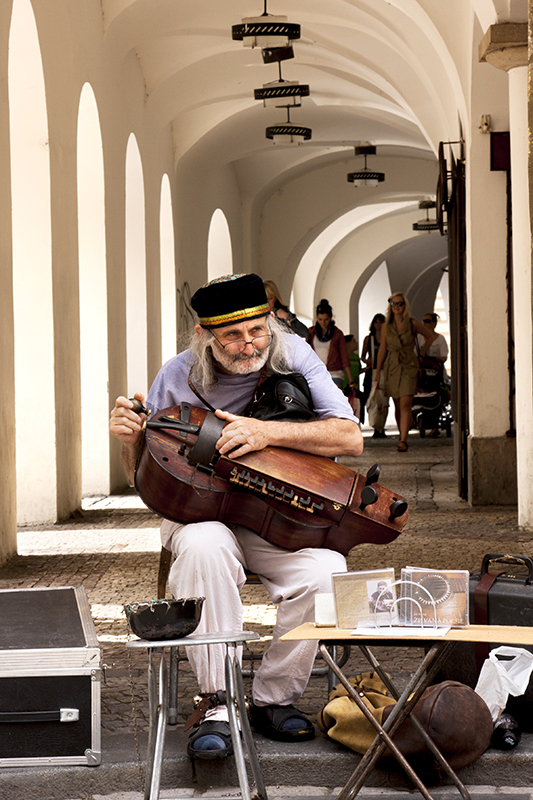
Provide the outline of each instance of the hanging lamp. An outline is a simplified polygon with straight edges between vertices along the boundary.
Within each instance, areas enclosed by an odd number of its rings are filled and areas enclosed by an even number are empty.
[[[263,101],[264,107],[272,106],[277,107],[300,107],[302,97],[309,96],[309,85],[300,85],[298,81],[287,81],[282,78],[281,67],[281,63],[279,63],[279,80],[264,84],[262,88],[254,90],[254,99]]]
[[[385,174],[381,172],[370,170],[367,166],[367,159],[368,155],[376,155],[376,147],[372,145],[365,145],[363,146],[355,146],[354,150],[356,156],[360,155],[364,155],[364,168],[356,172],[347,174],[347,181],[353,183],[355,187],[368,186],[376,186],[385,180]]]
[[[426,210],[426,218],[412,224],[413,231],[424,232],[429,232],[440,229],[436,219],[429,219],[429,209],[436,208],[436,201],[420,201],[418,205],[419,209]]]
[[[287,106],[287,121],[273,126],[267,127],[265,132],[266,138],[273,140],[273,144],[292,145],[299,145],[303,142],[311,139],[312,133],[312,129],[292,123],[290,119],[290,108]]]
[[[243,46],[252,48],[259,47],[263,50],[267,48],[283,48],[291,50],[290,42],[300,38],[301,26],[298,24],[288,23],[286,16],[275,16],[267,13],[267,0],[264,0],[264,11],[261,16],[244,18],[241,23],[232,26],[232,38],[243,42]],[[286,54],[285,58],[290,58],[294,56]]]

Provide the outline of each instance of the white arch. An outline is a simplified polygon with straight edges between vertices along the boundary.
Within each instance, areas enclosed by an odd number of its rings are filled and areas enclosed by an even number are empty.
[[[176,275],[174,249],[174,237],[172,203],[169,176],[165,174],[162,180],[160,202],[160,270],[161,292],[161,337],[162,359],[163,363],[176,354],[177,323],[176,310]]]
[[[128,141],[126,157],[126,311],[127,337],[127,376],[128,396],[132,396],[135,391],[146,393],[148,388],[147,361],[147,297],[146,274],[145,219],[144,184],[141,158],[135,135],[131,134]]]
[[[391,291],[390,281],[386,261],[383,261],[377,268],[367,282],[360,295],[358,306],[358,317],[359,323],[358,327],[359,345],[360,352],[365,338],[369,331],[369,326],[372,320],[377,313],[385,314],[386,309],[384,298],[389,298]]]
[[[9,41],[9,95],[13,245],[13,270],[15,349],[15,400],[18,521],[22,523],[56,520],[56,480],[54,358],[52,283],[50,186],[50,166],[46,101],[44,77],[36,24],[30,0],[14,0]]]
[[[296,315],[308,318],[314,316],[315,294],[320,293],[323,285],[325,294],[332,304],[340,327],[349,327],[349,307],[351,288],[346,293],[346,287],[334,287],[329,280],[318,280],[326,259],[344,239],[358,229],[373,221],[392,214],[417,207],[413,202],[405,201],[393,203],[378,203],[357,207],[342,215],[318,235],[307,249],[300,261],[293,285],[293,305]],[[347,276],[352,288],[357,279],[356,267],[355,264]],[[364,266],[368,266],[368,260]]]
[[[78,114],[77,162],[78,202],[79,291],[80,297],[80,355],[82,434],[82,495],[107,494],[109,490],[109,472],[105,466],[109,460],[109,440],[107,429],[109,402],[107,386],[108,376],[107,286],[106,277],[105,196],[103,150],[98,110],[92,87],[87,82],[81,91]]]
[[[227,220],[223,211],[218,207],[214,212],[211,219],[208,236],[207,265],[208,280],[212,280],[216,278],[233,272],[233,262],[231,237]]]

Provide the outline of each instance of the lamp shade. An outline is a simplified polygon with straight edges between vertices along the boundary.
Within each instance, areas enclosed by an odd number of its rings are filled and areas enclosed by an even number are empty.
[[[347,181],[353,183],[355,187],[368,186],[372,186],[374,187],[385,180],[385,174],[380,172],[379,172],[364,168],[361,170],[347,175]]]
[[[286,16],[277,16],[265,14],[261,16],[244,18],[240,24],[232,26],[232,39],[241,40],[245,47],[275,48],[288,46],[290,40],[300,39],[300,25],[288,23]]]
[[[265,132],[266,138],[272,139],[274,144],[281,144],[285,145],[300,144],[305,141],[311,139],[312,134],[312,130],[306,127],[294,124],[290,122],[288,122],[268,127]]]
[[[424,219],[426,220],[419,220],[418,222],[414,223],[412,227],[414,231],[423,232],[427,232],[440,229],[436,220]]]
[[[301,106],[301,98],[305,96],[309,96],[309,85],[301,85],[296,81],[285,81],[281,80],[265,84],[261,89],[254,90],[254,98],[257,100],[262,100],[265,107],[271,106],[278,107],[297,107]]]

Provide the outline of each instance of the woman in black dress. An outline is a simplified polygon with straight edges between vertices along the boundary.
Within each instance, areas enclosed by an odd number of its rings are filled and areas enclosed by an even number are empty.
[[[369,328],[369,334],[365,337],[361,353],[361,359],[366,363],[366,367],[360,371],[364,373],[363,386],[363,396],[361,402],[361,422],[364,422],[364,409],[372,388],[373,374],[377,365],[377,356],[381,340],[381,330],[385,320],[385,315],[378,313],[374,315]],[[383,429],[381,432],[374,428],[374,437],[383,439],[386,435]]]

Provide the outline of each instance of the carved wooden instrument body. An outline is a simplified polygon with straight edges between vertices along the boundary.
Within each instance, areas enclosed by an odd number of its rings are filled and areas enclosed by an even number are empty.
[[[328,458],[283,448],[270,447],[233,459],[218,455],[215,446],[223,423],[211,413],[186,403],[161,411],[148,421],[135,475],[136,488],[146,505],[160,515],[177,522],[188,523],[212,520],[245,526],[270,542],[290,550],[306,547],[325,547],[347,554],[351,548],[361,543],[387,544],[401,533],[408,518],[407,504],[403,498],[376,482],[379,472],[377,464],[366,477]],[[173,421],[186,430],[169,428]]]

